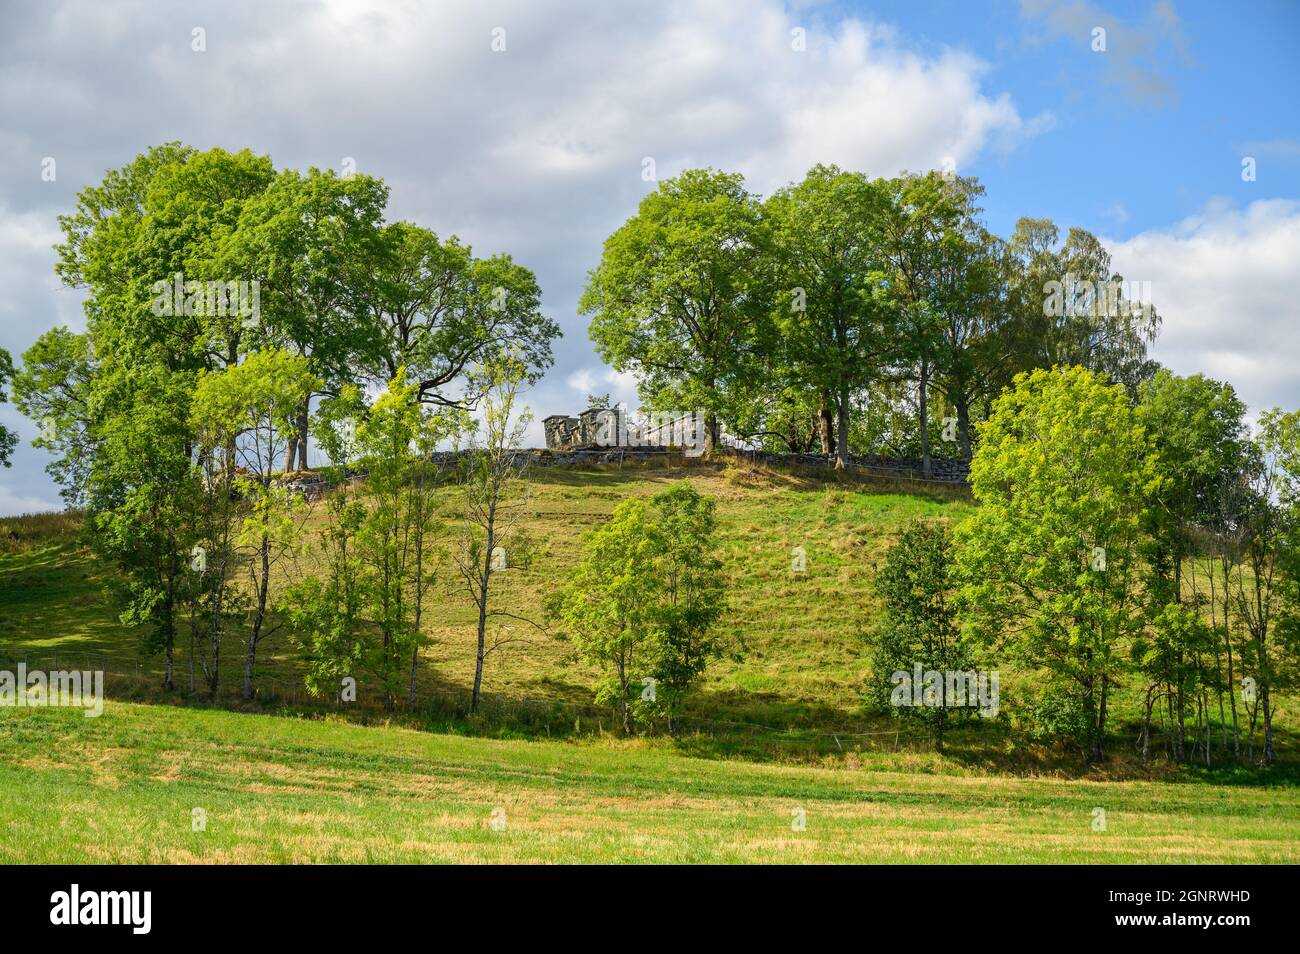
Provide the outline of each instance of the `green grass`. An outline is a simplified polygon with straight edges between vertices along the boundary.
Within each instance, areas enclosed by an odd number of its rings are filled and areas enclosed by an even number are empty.
[[[1300,859],[1300,792],[1298,788],[994,777],[969,772],[919,773],[893,755],[859,767],[813,768],[693,759],[654,743],[503,741],[202,709],[111,703],[97,720],[69,710],[0,710],[0,862],[722,862],[1293,863]],[[206,831],[192,831],[192,809],[206,811]],[[505,831],[493,831],[489,821],[496,809],[504,810]],[[794,809],[806,813],[806,830],[791,830]],[[1093,831],[1095,808],[1105,809],[1106,831]]]
[[[867,673],[864,636],[873,616],[870,583],[876,563],[903,522],[912,516],[958,518],[971,508],[963,490],[946,488],[923,494],[897,484],[840,482],[740,467],[537,469],[529,483],[523,526],[538,548],[530,566],[512,568],[497,578],[499,607],[541,622],[542,598],[581,556],[582,537],[628,496],[649,496],[685,477],[719,502],[719,555],[728,569],[732,597],[724,625],[744,651],[743,661],[722,660],[710,668],[690,705],[688,726],[709,731],[718,753],[766,757],[842,751],[846,737],[869,730],[895,737],[892,723],[866,726],[862,690]],[[109,587],[111,576],[71,532],[61,532],[26,549],[0,553],[0,661],[32,660],[91,666],[159,679],[163,660],[138,656],[139,633],[121,624]],[[591,705],[596,671],[576,657],[571,645],[525,625],[503,621],[517,640],[491,656],[485,674],[486,706],[513,729],[528,731],[528,723],[544,722],[547,731],[569,731],[577,719],[598,730],[605,715]],[[426,613],[428,636],[420,691],[442,714],[462,710],[473,676],[475,611],[446,553],[442,555],[438,592]],[[300,669],[287,640],[277,634],[259,646],[257,682],[268,699],[305,703]],[[234,621],[223,653],[222,680],[228,694],[236,694],[241,677],[240,621]],[[454,488],[445,504],[448,543],[457,533]],[[809,569],[803,576],[791,573],[791,549],[805,548]],[[188,680],[188,640],[182,636],[177,662],[179,682]],[[315,553],[291,569],[294,577],[315,571]]]
[[[1277,743],[1281,764],[1272,770],[1142,765],[1131,750],[1136,688],[1127,686],[1114,700],[1112,757],[1104,767],[1085,769],[1077,752],[1016,744],[1003,725],[980,722],[950,734],[943,755],[862,701],[869,665],[865,638],[876,618],[870,580],[894,536],[911,517],[958,520],[973,507],[965,493],[760,470],[697,466],[537,470],[528,488],[524,525],[538,547],[533,560],[498,577],[502,609],[540,619],[541,598],[580,558],[582,535],[629,495],[648,496],[685,477],[719,502],[719,551],[731,583],[727,625],[746,654],[714,665],[693,694],[678,737],[627,741],[612,737],[612,719],[590,701],[596,674],[563,642],[521,626],[517,643],[488,659],[484,713],[471,720],[465,713],[473,662],[473,609],[444,558],[439,593],[427,613],[432,638],[422,661],[420,708],[389,717],[365,704],[343,710],[307,699],[291,646],[274,636],[259,651],[257,703],[238,701],[240,620],[232,620],[220,698],[158,691],[161,658],[139,656],[139,633],[119,622],[111,572],[84,546],[75,514],[0,519],[0,669],[20,660],[56,668],[103,668],[109,672],[109,703],[98,720],[64,710],[0,710],[0,861],[72,862],[305,861],[998,862],[1294,862],[1300,859],[1300,792],[1289,696],[1279,706]],[[807,550],[808,573],[790,573],[792,547]],[[1021,678],[1003,670],[1003,702],[1015,698]],[[455,534],[455,489],[445,501],[448,541]],[[188,645],[178,647],[178,682],[188,679]],[[191,810],[207,811],[207,831],[191,831]],[[1096,807],[1106,810],[1107,831],[1091,829]],[[794,809],[806,811],[806,831],[790,829]],[[507,830],[493,831],[488,819],[500,807]],[[292,573],[314,572],[310,555]]]
[[[875,624],[876,602],[870,586],[877,566],[903,524],[913,517],[959,521],[973,506],[964,490],[746,467],[739,464],[723,467],[692,465],[535,469],[528,484],[522,524],[537,546],[533,560],[496,577],[500,609],[540,621],[542,599],[581,557],[582,536],[629,496],[649,496],[684,478],[718,501],[719,554],[729,575],[730,605],[723,624],[745,652],[742,660],[713,663],[688,701],[681,750],[703,756],[817,764],[897,748],[927,748],[928,741],[863,702],[869,667],[866,637]],[[160,680],[162,659],[139,656],[139,633],[121,624],[109,586],[113,577],[78,540],[75,518],[43,516],[0,520],[0,664],[25,660],[55,667],[101,668],[133,678],[111,680],[115,692],[127,698],[147,698]],[[421,669],[421,710],[407,718],[408,725],[500,735],[583,736],[609,728],[611,716],[591,703],[596,671],[575,656],[571,644],[506,619],[516,640],[490,657],[485,672],[485,712],[473,721],[464,718],[473,671],[475,610],[444,552],[435,596],[426,612],[428,644]],[[948,736],[951,759],[1016,772],[1081,772],[1075,752],[1010,745],[1004,727],[981,723]],[[264,712],[311,707],[291,645],[278,634],[260,645],[256,679]],[[1140,766],[1132,749],[1140,686],[1123,686],[1112,699],[1113,761],[1106,774],[1143,777],[1169,769]],[[223,656],[224,699],[235,704],[241,677],[243,620],[233,620]],[[1277,719],[1277,750],[1294,775],[1297,758],[1290,699],[1283,697]],[[443,503],[447,544],[456,537],[457,490],[451,487]],[[1028,682],[1002,667],[1003,699],[1014,700]],[[188,640],[182,635],[177,656],[178,683],[189,681]],[[790,572],[791,550],[799,545],[807,552],[807,573]],[[290,569],[293,577],[316,571],[315,553]],[[373,718],[373,710],[362,707],[356,718]]]

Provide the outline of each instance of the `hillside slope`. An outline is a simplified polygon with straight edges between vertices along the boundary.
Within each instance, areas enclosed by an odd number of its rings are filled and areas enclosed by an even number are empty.
[[[583,533],[603,520],[627,496],[649,496],[684,478],[718,502],[719,552],[730,580],[730,605],[723,624],[743,649],[743,657],[713,664],[691,697],[678,746],[695,754],[767,760],[841,760],[856,753],[928,748],[926,741],[865,704],[863,688],[870,669],[867,642],[877,614],[871,584],[877,564],[902,526],[912,518],[959,520],[974,507],[963,488],[892,484],[732,464],[535,469],[527,482],[523,524],[534,545],[525,566],[508,554],[509,569],[497,577],[500,608],[545,625],[541,601],[580,558]],[[509,619],[495,635],[512,640],[489,658],[485,673],[485,711],[479,720],[464,719],[474,663],[474,607],[445,550],[440,561],[438,592],[426,615],[430,643],[423,657],[420,712],[398,717],[422,728],[501,734],[583,736],[612,729],[610,714],[591,703],[595,674],[554,632]],[[111,592],[112,574],[82,546],[68,520],[0,520],[0,661],[107,670],[114,693],[127,698],[158,698],[162,659],[140,657],[137,634],[118,623]],[[1078,771],[1073,754],[1013,747],[995,725],[980,725],[950,736],[950,757],[991,769]],[[259,708],[311,706],[291,644],[276,634],[259,649]],[[236,630],[223,653],[224,698],[236,706],[242,657]],[[1119,730],[1137,715],[1136,689],[1127,686],[1115,699],[1113,725]],[[453,547],[458,530],[457,490],[447,488],[441,543]],[[1288,705],[1279,720],[1279,751],[1286,762],[1295,759]],[[1127,745],[1116,745],[1117,771],[1143,774]],[[1017,698],[1026,682],[1003,668],[1003,700]],[[189,647],[182,642],[177,654],[177,684],[189,685]],[[791,572],[791,550],[800,545],[807,555],[807,572]],[[291,573],[310,573],[315,556],[309,553]],[[349,713],[354,719],[380,717],[364,705]]]

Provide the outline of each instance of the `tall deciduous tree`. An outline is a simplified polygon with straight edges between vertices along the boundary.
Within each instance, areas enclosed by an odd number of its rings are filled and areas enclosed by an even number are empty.
[[[220,275],[237,275],[260,282],[260,313],[243,323],[245,333],[255,346],[283,348],[308,357],[326,395],[337,395],[345,385],[356,382],[373,346],[374,330],[370,318],[370,250],[376,245],[389,192],[381,180],[361,174],[346,176],[313,168],[304,173],[289,169],[278,173],[265,190],[243,206],[236,227],[222,239],[211,267]],[[308,469],[308,404],[298,412],[296,430],[286,448],[284,470]]]
[[[890,293],[897,306],[895,359],[916,387],[923,472],[930,474],[932,453],[929,431],[932,390],[937,384],[954,404],[963,457],[971,451],[971,406],[976,400],[989,395],[999,382],[1001,309],[1000,254],[998,243],[979,223],[977,201],[983,190],[975,180],[932,172],[922,176],[903,176],[888,183],[893,199],[883,224],[885,253],[891,264]]]
[[[992,415],[982,427],[971,470],[971,487],[980,507],[956,532],[964,621],[971,636],[1027,666],[1040,667],[1073,683],[1086,717],[1088,758],[1103,760],[1110,693],[1123,666],[1122,650],[1142,624],[1141,539],[1146,504],[1159,487],[1156,459],[1124,391],[1082,368],[1023,373],[995,403]]]
[[[776,322],[780,332],[781,350],[795,381],[811,393],[831,395],[836,414],[834,451],[837,469],[848,462],[852,396],[874,379],[886,354],[886,304],[881,294],[887,263],[882,250],[882,225],[890,198],[883,185],[859,173],[844,172],[834,166],[817,165],[797,184],[778,191],[764,206],[777,268]]]
[[[307,515],[304,501],[273,476],[285,444],[297,434],[297,415],[309,395],[321,385],[306,357],[269,349],[251,354],[243,363],[200,377],[194,395],[194,426],[207,453],[221,453],[226,473],[242,468],[247,473],[235,478],[232,489],[246,502],[242,523],[236,534],[235,545],[242,550],[253,596],[245,652],[243,695],[251,700],[257,649],[261,641],[280,627],[278,622],[268,626],[268,612],[273,604],[272,581],[286,559],[298,552]]]
[[[408,704],[415,705],[417,668],[420,649],[425,640],[423,625],[425,606],[433,581],[433,548],[436,520],[437,472],[431,456],[441,440],[452,435],[455,417],[426,412],[418,400],[418,385],[407,384],[402,369],[375,402],[357,432],[359,464],[368,473],[362,497],[367,510],[356,540],[358,554],[367,574],[368,613],[379,634],[374,671],[381,676],[387,707],[392,708],[402,668],[408,668]]]
[[[157,363],[120,368],[109,380],[101,381],[102,410],[95,415],[102,429],[102,438],[89,474],[87,508],[94,549],[111,560],[121,572],[125,590],[123,621],[145,626],[143,650],[164,653],[164,689],[174,689],[175,651],[178,617],[187,589],[187,574],[195,532],[190,518],[196,493],[190,456],[190,428],[185,413],[188,382]]]
[[[770,310],[761,208],[757,199],[746,191],[741,176],[707,169],[687,171],[663,182],[641,201],[638,212],[606,240],[600,264],[592,271],[580,303],[581,312],[592,316],[589,332],[599,354],[617,369],[637,375],[643,403],[662,410],[703,411],[706,415],[705,452],[711,452],[719,438],[719,421],[735,415],[735,383],[754,365]]]
[[[1050,220],[1021,218],[1009,243],[1008,306],[1014,326],[1015,355],[1022,368],[1074,365],[1085,367],[1133,390],[1157,369],[1146,350],[1159,331],[1161,319],[1153,304],[1131,294],[1133,287],[1112,270],[1110,254],[1096,237],[1085,230],[1072,227],[1062,244],[1057,227]]]
[[[1249,461],[1244,405],[1230,386],[1196,375],[1183,379],[1163,369],[1139,387],[1138,414],[1150,436],[1164,481],[1148,512],[1150,584],[1153,617],[1174,624],[1159,628],[1163,639],[1149,643],[1150,650],[1160,650],[1158,660],[1166,677],[1163,692],[1171,734],[1170,747],[1177,760],[1185,757],[1186,733],[1187,683],[1200,669],[1177,636],[1201,637],[1200,628],[1182,624],[1177,613],[1164,607],[1187,602],[1198,614],[1203,604],[1208,603],[1219,645],[1211,648],[1221,723],[1231,711],[1234,739],[1238,737],[1236,695],[1229,689],[1235,681],[1236,669],[1229,621],[1228,578],[1221,563],[1237,519],[1231,508]],[[1205,555],[1218,557],[1210,562],[1208,579],[1202,581],[1197,566]],[[1216,554],[1202,553],[1209,541]],[[1219,604],[1225,612],[1219,627]]]
[[[1244,544],[1241,564],[1234,573],[1233,591],[1236,607],[1249,635],[1249,658],[1246,664],[1254,681],[1253,698],[1247,699],[1252,741],[1257,716],[1262,719],[1263,738],[1262,761],[1270,766],[1275,758],[1273,724],[1274,692],[1295,681],[1300,638],[1300,607],[1296,549],[1300,542],[1300,410],[1284,413],[1275,408],[1261,415],[1255,439],[1254,465],[1249,475],[1249,496],[1244,518]]]

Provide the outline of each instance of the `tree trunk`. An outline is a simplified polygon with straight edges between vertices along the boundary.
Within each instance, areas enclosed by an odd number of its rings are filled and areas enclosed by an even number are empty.
[[[834,427],[832,415],[830,408],[831,399],[829,389],[823,388],[820,394],[820,401],[817,416],[817,430],[822,454],[829,458],[834,452]]]
[[[485,634],[491,570],[491,557],[494,541],[494,535],[491,523],[494,513],[490,507],[489,512],[489,521],[484,558],[480,579],[477,631],[477,646],[475,675],[472,694],[471,713],[477,713],[480,705],[482,680],[485,654]]]
[[[706,416],[704,440],[703,456],[708,457],[712,456],[717,448],[719,442],[718,437],[719,426],[716,414],[711,412]]]
[[[963,396],[954,401],[955,406],[960,446],[960,457],[969,460],[972,456],[972,431],[969,413],[969,400]]]
[[[258,588],[258,600],[253,623],[248,640],[244,671],[243,696],[247,701],[254,697],[253,678],[257,645],[261,637],[261,631],[265,620],[269,589],[270,542],[268,537],[263,536],[260,547],[261,567],[262,573]]]
[[[841,385],[838,397],[836,436],[836,454],[835,469],[839,470],[847,466],[849,455],[849,390],[847,385]]]
[[[253,675],[255,663],[256,647],[256,641],[251,634],[247,642],[243,681],[243,698],[250,701],[253,697]]]
[[[303,410],[299,414],[297,423],[298,427],[297,443],[298,449],[298,469],[302,471],[308,471],[309,409],[305,405]]]
[[[164,611],[165,668],[163,686],[165,692],[174,691],[174,656],[176,632],[175,614],[176,610],[176,598],[175,591],[176,577],[179,571],[179,561],[172,546],[171,570],[168,580]]]
[[[930,372],[928,362],[922,359],[920,372],[918,397],[919,401],[919,415],[922,463],[922,472],[925,477],[931,476],[932,468],[928,429],[928,388]]]
[[[1229,587],[1229,569],[1225,559],[1222,564],[1224,584],[1224,637],[1227,659],[1227,676],[1232,719],[1234,756],[1240,758],[1240,744],[1239,721],[1236,700],[1236,688],[1234,670],[1234,662],[1231,643],[1229,610],[1230,606]]]

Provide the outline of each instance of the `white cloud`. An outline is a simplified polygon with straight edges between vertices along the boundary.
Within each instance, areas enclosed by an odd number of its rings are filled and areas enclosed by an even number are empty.
[[[1300,261],[1300,200],[1259,200],[1242,209],[1223,201],[1210,202],[1202,211],[1171,228],[1144,232],[1124,242],[1108,242],[1117,271],[1128,281],[1151,281],[1152,296],[1164,323],[1154,351],[1156,358],[1180,374],[1200,373],[1232,383],[1241,397],[1256,410],[1269,406],[1300,407],[1300,304],[1296,299],[1296,263]]]

